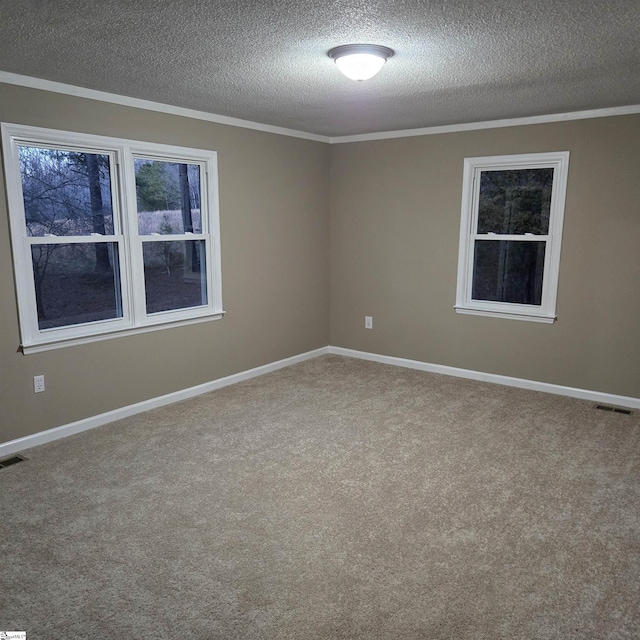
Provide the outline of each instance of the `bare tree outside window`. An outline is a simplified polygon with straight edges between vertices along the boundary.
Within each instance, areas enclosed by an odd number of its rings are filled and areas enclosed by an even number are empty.
[[[217,153],[212,151],[0,122],[9,211],[11,241],[22,350],[27,353],[190,323],[222,318],[220,247],[217,187]]]
[[[203,256],[204,247],[201,241],[185,241],[190,235],[202,233],[200,210],[200,167],[194,164],[162,161],[136,157],[134,164],[135,168],[139,234],[143,237],[143,255],[147,312],[152,313],[207,304],[207,295],[205,267]],[[151,236],[171,236],[167,240]],[[185,240],[175,238],[181,235]]]
[[[103,237],[114,234],[113,214],[111,204],[110,164],[108,155],[38,147],[20,146],[19,151],[26,228],[29,236],[55,238],[66,237],[81,241],[64,244],[52,242],[33,245],[31,250],[39,325],[42,329],[63,324],[106,318],[118,317],[119,287],[117,271],[118,261],[111,258],[114,248],[111,243],[99,242],[97,236]]]

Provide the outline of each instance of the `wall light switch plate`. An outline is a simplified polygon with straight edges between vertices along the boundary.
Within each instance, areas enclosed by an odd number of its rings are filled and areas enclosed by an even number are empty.
[[[365,316],[365,328],[368,329],[372,329],[373,327],[373,317],[371,316]]]

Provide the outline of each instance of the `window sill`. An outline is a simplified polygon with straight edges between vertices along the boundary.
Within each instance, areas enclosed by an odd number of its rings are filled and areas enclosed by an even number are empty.
[[[471,315],[475,315],[491,317],[496,317],[506,319],[527,321],[551,324],[557,320],[557,316],[553,315],[546,315],[541,313],[519,312],[467,307],[458,306],[454,306],[456,313]]]
[[[73,346],[87,344],[115,338],[137,335],[164,329],[180,327],[220,319],[224,316],[225,312],[221,311],[214,314],[188,319],[177,320],[166,322],[122,329],[118,329],[93,335],[87,335],[56,340],[52,340],[22,344],[20,349],[24,355],[26,355]]]

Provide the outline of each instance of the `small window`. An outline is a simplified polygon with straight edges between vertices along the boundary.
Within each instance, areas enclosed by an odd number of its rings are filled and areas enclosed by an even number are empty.
[[[552,323],[556,318],[556,301],[569,152],[472,158],[465,159],[460,240],[456,312],[493,316]]]
[[[5,124],[2,128],[22,345],[26,353],[110,336],[214,318],[222,316],[217,198],[216,156],[213,152]]]

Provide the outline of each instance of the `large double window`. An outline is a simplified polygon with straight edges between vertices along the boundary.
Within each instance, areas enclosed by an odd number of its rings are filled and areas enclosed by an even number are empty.
[[[560,152],[510,156],[471,158],[465,160],[456,308],[458,312],[546,322],[555,321],[561,242],[569,153]]]
[[[5,124],[2,130],[22,346],[25,352],[90,341],[99,338],[210,319],[222,316],[216,156],[215,152]]]

